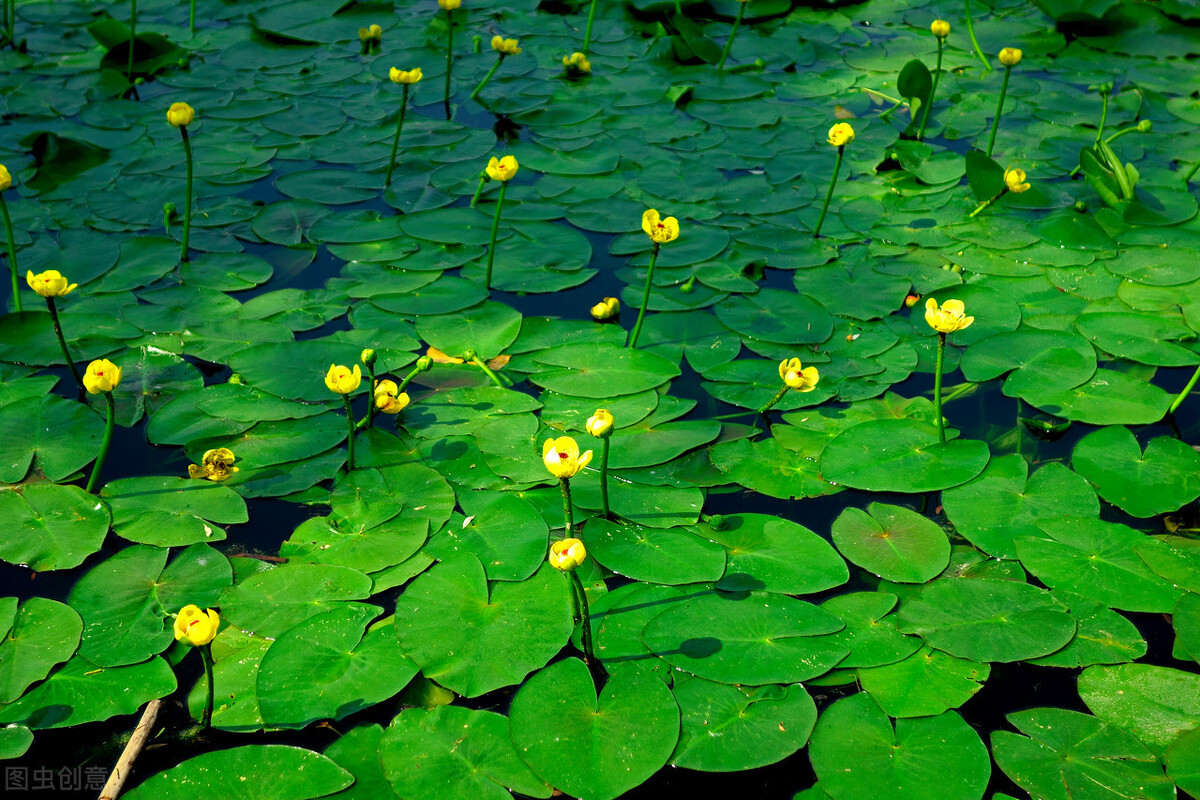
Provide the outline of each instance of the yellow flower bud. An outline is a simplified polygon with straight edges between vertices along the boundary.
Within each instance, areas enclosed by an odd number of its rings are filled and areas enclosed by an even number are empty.
[[[223,482],[241,469],[232,465],[236,458],[233,452],[228,448],[210,449],[204,453],[200,465],[192,464],[188,466],[189,477],[195,479],[203,478],[215,482]]]
[[[195,117],[195,111],[188,103],[178,102],[172,104],[167,112],[167,120],[172,126],[177,127],[186,126],[192,123]]]
[[[421,68],[419,67],[407,71],[392,67],[389,71],[389,77],[391,81],[397,84],[405,84],[410,85],[419,82],[423,77]]]
[[[929,298],[926,303],[925,317],[928,324],[937,332],[947,334],[967,328],[973,323],[974,317],[964,316],[965,306],[961,301],[954,299],[947,300],[939,309],[937,302],[934,298]]]
[[[680,227],[675,217],[668,217],[660,220],[659,212],[655,209],[649,209],[644,212],[642,220],[642,229],[650,238],[656,244],[668,243],[678,238]]]
[[[606,409],[597,409],[595,413],[586,421],[586,429],[589,434],[597,438],[606,439],[610,437],[614,426],[614,416]]]
[[[220,618],[216,611],[209,609],[201,610],[197,605],[186,605],[177,615],[174,624],[174,633],[175,639],[192,646],[201,646],[209,644],[215,637],[220,626]]]
[[[1007,67],[1013,67],[1019,64],[1023,55],[1020,49],[1009,47],[1005,47],[1000,52],[998,57],[1001,64]]]
[[[497,34],[491,41],[491,45],[493,49],[502,56],[519,54],[522,50],[518,45],[518,40],[514,38],[510,39],[505,39]]]
[[[837,147],[842,147],[853,141],[855,137],[855,133],[852,127],[849,123],[842,122],[834,125],[829,129],[827,141],[831,145]]]
[[[333,392],[344,395],[353,392],[361,384],[361,369],[356,363],[352,370],[340,365],[331,365],[325,377],[326,386]]]
[[[0,164],[0,191],[4,191],[10,187],[12,183],[12,179],[10,174],[5,165]]]
[[[383,31],[380,25],[376,24],[371,24],[368,29],[368,37],[377,41],[381,40]]]
[[[83,377],[84,386],[88,393],[96,394],[110,392],[119,385],[122,374],[121,368],[106,359],[91,361]]]
[[[930,29],[934,36],[940,39],[946,38],[952,29],[948,21],[940,19],[935,19],[931,24]]]
[[[569,538],[551,543],[548,561],[553,568],[565,572],[570,572],[582,565],[587,556],[586,548],[580,539]]]
[[[802,393],[806,393],[814,390],[819,380],[819,373],[816,367],[802,368],[802,364],[799,358],[791,358],[780,363],[779,372],[781,378],[787,386]]]
[[[42,297],[55,297],[64,296],[74,290],[78,284],[68,284],[68,280],[56,270],[47,270],[41,273],[35,274],[27,270],[26,281],[30,288]]]
[[[503,182],[506,182],[514,177],[519,167],[519,164],[514,156],[508,155],[501,158],[491,157],[486,169],[486,173],[491,179]]]
[[[1005,171],[1004,176],[1004,181],[1008,190],[1014,193],[1022,193],[1026,191],[1030,188],[1030,184],[1025,182],[1026,174],[1024,170],[1017,168],[1010,168]]]
[[[591,308],[591,315],[597,321],[605,321],[617,317],[620,311],[620,304],[618,299],[614,297],[607,297]]]
[[[570,437],[563,436],[556,439],[547,439],[543,446],[543,461],[549,472],[557,478],[564,479],[573,477],[591,461],[594,451],[588,450],[581,455],[577,443]]]
[[[579,75],[591,73],[591,65],[585,54],[581,52],[575,52],[570,55],[563,57],[562,62],[564,67],[568,73],[581,74]]]
[[[438,4],[443,10],[451,11],[457,9],[461,6],[461,0],[438,0]]]

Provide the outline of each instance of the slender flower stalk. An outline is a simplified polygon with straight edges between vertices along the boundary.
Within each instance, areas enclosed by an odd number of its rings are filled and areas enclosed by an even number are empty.
[[[586,560],[587,554],[583,541],[569,537],[551,544],[548,559],[551,566],[568,575],[571,594],[573,620],[581,625],[580,634],[586,663],[590,667],[599,665],[595,657],[591,630],[589,609],[585,589],[577,573],[577,569]]]
[[[188,126],[194,121],[195,115],[194,109],[186,103],[179,102],[171,105],[167,113],[168,123],[180,130],[185,153],[186,167],[185,201],[180,263],[188,263],[189,243],[192,213],[193,177],[193,159],[188,130]]]
[[[992,72],[992,68],[977,39],[973,27],[973,23],[970,0],[964,0],[965,14],[966,24],[969,37],[973,45],[975,53],[983,65],[986,72]]]
[[[14,234],[9,210],[3,192],[11,186],[11,176],[6,167],[0,163],[0,213],[4,225],[9,262],[14,310],[18,312],[22,312],[22,304],[19,292],[18,270]]]
[[[189,7],[189,32],[193,37],[195,34],[196,4],[196,0],[190,0]]]
[[[625,345],[630,348],[636,348],[638,339],[642,328],[652,286],[654,273],[661,244],[654,242],[652,248],[642,298],[639,308],[639,312],[634,326]]]
[[[348,425],[348,470],[352,472],[355,468],[354,452],[356,427],[352,409],[350,396],[359,386],[361,382],[361,369],[357,363],[351,370],[343,366],[331,365],[325,377],[326,387],[342,397]]]
[[[130,0],[129,42],[128,47],[127,78],[131,90],[136,92],[133,69],[134,61],[134,55],[136,47],[137,0]],[[16,0],[11,0],[14,4]]]
[[[378,392],[378,386],[375,375],[375,365],[377,361],[377,355],[374,349],[368,348],[362,351],[360,359],[367,368],[369,384],[373,389],[374,392]],[[366,420],[366,427],[372,427],[376,409],[376,404],[373,397],[372,402],[368,403],[368,412]]]
[[[1191,378],[1181,392],[1175,397],[1168,410],[1167,415],[1173,415],[1188,395],[1192,392],[1200,378],[1200,367],[1197,367]]]
[[[433,361],[431,357],[427,355],[419,357],[414,367],[400,383],[397,392],[402,393],[413,379],[419,374],[423,372],[428,371],[432,368]]]
[[[585,31],[585,38],[582,49],[582,52],[586,54],[589,52],[591,38],[598,0],[591,0]]]
[[[718,70],[723,70],[726,59],[731,49],[735,37],[743,20],[745,9],[749,0],[739,0],[738,5],[738,11],[729,35],[723,47],[717,67]]]
[[[201,609],[195,605],[187,605],[180,610],[174,622],[174,635],[176,640],[199,649],[204,666],[207,686],[206,701],[201,721],[202,728],[210,728],[214,706],[214,687],[213,661],[210,646],[220,627],[220,618],[216,611],[209,609]]]
[[[71,357],[64,338],[54,298],[52,297],[45,298],[52,322],[62,353],[70,372],[81,392],[83,391],[83,383],[82,378],[75,363]]]
[[[348,427],[348,458],[347,463],[349,472],[353,472],[355,468],[355,422],[349,394],[343,394],[342,396]]]
[[[602,440],[601,465],[601,497],[602,513],[605,518],[611,518],[608,494],[608,467],[610,444],[610,439],[613,432],[615,422],[612,414],[606,409],[599,409],[587,420],[586,427],[589,434]]]
[[[1002,49],[999,55],[999,59],[1005,68],[1002,84],[985,154],[991,157],[993,150],[999,122],[1001,117],[1011,74],[1012,68],[1021,62],[1022,50],[1007,47]]]
[[[973,218],[1009,192],[1019,194],[1028,190],[1031,186],[1026,180],[1026,173],[1020,168],[1011,168],[1004,171],[1005,187],[997,194],[991,198],[981,203],[969,214],[967,218]]]
[[[564,515],[567,538],[571,536],[573,528],[573,515],[570,495],[569,480],[586,466],[592,460],[593,452],[589,450],[581,454],[578,446],[574,439],[564,436],[557,439],[547,439],[543,445],[543,462],[549,472],[559,480],[564,504]]]
[[[655,209],[648,209],[643,213],[642,228],[652,242],[651,252],[643,294],[637,319],[626,343],[627,348],[636,348],[647,309],[659,252],[661,245],[676,240],[679,235],[679,224],[675,217],[660,218],[659,212]]]
[[[565,535],[569,538],[573,536],[573,509],[568,478],[564,477],[559,479],[564,511]]]
[[[827,140],[829,144],[837,148],[835,167],[830,182],[813,234],[814,239],[818,239],[831,202],[843,159],[845,146],[855,138],[855,133],[850,123],[838,123],[830,128]]]
[[[815,389],[819,381],[819,372],[816,367],[803,367],[800,358],[794,358],[782,360],[779,366],[779,374],[784,383],[783,387],[765,404],[757,410],[757,414],[764,414],[781,400],[790,388],[802,393],[808,393]],[[742,416],[738,414],[729,416]]]
[[[453,11],[461,6],[461,0],[438,0],[439,6],[446,11],[447,37],[446,60],[444,91],[443,103],[446,119],[449,120],[451,116],[450,101],[453,60],[453,36],[454,30]]]
[[[122,373],[121,368],[106,359],[101,359],[90,363],[83,381],[86,391],[91,394],[104,394],[107,412],[105,430],[100,450],[85,489],[88,493],[92,493],[95,489],[110,447],[115,423],[115,404],[112,392],[119,384]]]
[[[199,647],[204,669],[206,681],[206,692],[205,705],[202,713],[201,724],[202,728],[210,728],[214,709],[215,691],[214,666],[210,643]]]
[[[497,54],[497,60],[482,80],[469,95],[469,100],[474,100],[491,79],[503,61],[507,56],[519,54],[523,50],[518,45],[518,39],[505,39],[499,35],[492,37],[491,46]]]
[[[949,23],[944,20],[935,20],[931,25],[931,30],[937,41],[937,54],[932,86],[926,107],[923,110],[922,118],[918,134],[918,141],[923,141],[924,134],[931,115],[931,111],[939,84],[942,68],[945,37],[949,35],[950,29]]]
[[[393,139],[388,168],[385,180],[385,186],[390,185],[395,165],[399,141],[406,114],[410,87],[422,79],[422,73],[420,67],[407,71],[392,67],[389,72],[390,81],[402,85],[402,100],[395,133]]]
[[[946,444],[944,421],[942,413],[943,400],[942,395],[942,377],[946,339],[948,334],[967,328],[973,323],[974,317],[964,316],[965,308],[961,300],[949,299],[939,308],[935,298],[929,298],[926,303],[925,320],[938,334],[938,346],[935,371],[934,404],[940,443]]]
[[[82,395],[85,389],[84,384],[67,347],[58,315],[55,298],[65,296],[76,288],[78,284],[72,284],[56,270],[48,270],[36,275],[27,269],[26,282],[33,291],[45,299],[59,345],[65,361]]]
[[[937,332],[938,341],[935,374],[934,398],[935,412],[940,444],[946,444],[946,439],[942,408],[943,401],[942,394],[944,354],[946,342],[946,332]]]
[[[515,157],[509,155],[499,159],[493,156],[485,170],[488,177],[501,183],[500,193],[497,201],[490,234],[487,263],[485,273],[485,290],[490,290],[499,225],[508,183],[519,169],[519,165]]]
[[[492,381],[499,388],[507,388],[511,385],[511,381],[495,372],[484,360],[482,360],[474,350],[466,350],[463,355],[464,360],[480,368]]]

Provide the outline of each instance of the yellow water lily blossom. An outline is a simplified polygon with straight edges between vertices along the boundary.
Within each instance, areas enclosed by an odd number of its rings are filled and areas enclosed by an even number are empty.
[[[589,434],[596,438],[607,438],[611,436],[614,425],[614,416],[606,409],[597,409],[593,415],[589,417],[586,423],[586,429]]]
[[[564,572],[570,572],[583,564],[587,556],[586,548],[580,539],[572,538],[567,538],[551,544],[548,558],[550,565],[554,568]]]
[[[926,303],[925,319],[930,326],[939,333],[948,334],[967,328],[974,322],[974,316],[964,316],[965,307],[962,301],[954,299],[949,299],[939,308],[937,302],[934,298],[929,298]]]
[[[569,72],[574,72],[580,74],[587,74],[591,72],[591,65],[585,54],[581,52],[575,52],[570,55],[563,57],[562,62],[565,69]]]
[[[779,373],[781,378],[787,386],[802,393],[806,393],[814,390],[819,380],[819,373],[816,367],[803,367],[799,358],[793,358],[780,362]]]
[[[660,218],[659,212],[655,209],[649,209],[644,212],[642,219],[642,229],[654,243],[659,244],[668,243],[678,238],[680,230],[678,220],[674,217]]]
[[[518,46],[519,42],[516,38],[506,39],[496,34],[491,41],[491,45],[493,50],[502,55],[515,55],[521,53],[523,49]]]
[[[550,473],[560,479],[569,479],[583,469],[591,460],[593,456],[593,451],[589,450],[581,454],[578,446],[574,439],[564,436],[557,439],[547,439],[543,446],[543,462]]]
[[[604,321],[618,316],[620,311],[620,304],[618,299],[614,297],[607,297],[591,308],[591,316],[597,321]]]
[[[101,359],[90,362],[83,377],[83,383],[86,391],[92,394],[99,394],[112,391],[119,385],[122,374],[122,369],[106,359]]]
[[[438,0],[438,5],[443,9],[449,11],[458,9],[462,5],[462,0]]]
[[[0,191],[3,191],[9,188],[12,184],[12,178],[6,166],[0,164]]]
[[[353,370],[341,365],[331,365],[325,377],[325,384],[333,392],[344,395],[352,392],[359,387],[361,380],[361,370],[358,364],[354,364]]]
[[[491,179],[503,182],[506,182],[514,177],[519,168],[519,165],[516,158],[510,154],[501,158],[491,157],[486,168],[486,173]]]
[[[369,37],[377,41],[381,40],[383,31],[382,27],[377,24],[371,24],[367,30]]]
[[[397,384],[388,378],[380,381],[376,381],[373,393],[373,397],[376,408],[386,414],[399,414],[410,402],[410,396],[405,392],[400,392]]]
[[[1023,53],[1019,48],[1005,47],[1000,52],[998,57],[1001,64],[1007,67],[1013,67],[1019,64],[1022,59]]]
[[[841,122],[834,125],[829,129],[827,141],[831,145],[837,147],[842,147],[853,141],[855,137],[855,133],[852,127],[849,123]]]
[[[58,270],[47,270],[37,274],[27,271],[26,280],[30,288],[39,295],[43,297],[59,297],[68,294],[76,288],[78,284],[70,283]]]
[[[180,102],[176,102],[171,105],[166,114],[168,123],[175,127],[179,127],[189,125],[194,121],[195,115],[194,109],[186,103]]]
[[[940,19],[935,19],[930,26],[931,31],[937,38],[942,39],[946,38],[952,29],[948,21]]]
[[[220,626],[220,618],[216,611],[209,609],[201,609],[194,604],[183,607],[176,617],[174,624],[174,635],[176,640],[197,647],[209,644],[215,638]]]
[[[1004,176],[1004,181],[1008,190],[1014,193],[1022,193],[1030,189],[1030,184],[1026,181],[1026,175],[1025,171],[1019,168],[1010,168],[1005,171]]]
[[[189,477],[195,479],[204,479],[216,482],[223,482],[241,469],[232,465],[236,458],[233,452],[227,447],[207,450],[203,455],[200,464],[189,464],[188,469]]]
[[[420,81],[423,77],[421,68],[419,67],[407,71],[392,67],[389,71],[389,77],[392,82],[398,84],[411,85]]]

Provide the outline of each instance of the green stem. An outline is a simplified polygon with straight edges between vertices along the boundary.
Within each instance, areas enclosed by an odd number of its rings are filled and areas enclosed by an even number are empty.
[[[571,570],[569,574],[572,585],[572,593],[575,616],[579,617],[581,628],[581,638],[585,659],[585,663],[591,666],[598,664],[594,652],[594,648],[590,623],[590,614],[585,590],[576,570]]]
[[[991,72],[992,68],[981,48],[975,35],[970,4],[970,0],[964,0],[966,24],[969,37],[973,45],[976,55],[982,63],[986,72]]]
[[[723,48],[717,66],[717,70],[723,70],[725,62],[741,23],[743,19],[744,13],[748,0],[739,0],[738,5],[738,12],[732,28]]]
[[[476,355],[470,359],[471,363],[477,366],[487,374],[490,379],[494,382],[496,386],[503,389],[508,388],[508,384],[481,359]]]
[[[560,478],[560,484],[564,507],[565,531],[565,538],[573,538],[573,512],[568,478]]]
[[[648,304],[655,268],[660,247],[660,243],[654,241],[652,248],[643,294],[638,316],[634,327],[631,332],[626,344],[628,348],[636,348]]]
[[[81,376],[74,362],[71,357],[63,335],[55,302],[53,297],[45,297],[54,329],[65,361],[76,383],[81,394],[85,391]]]
[[[408,84],[403,84],[402,101],[396,129],[393,140],[387,173],[385,179],[385,187],[390,185],[394,169],[396,156],[402,127],[404,123],[410,85]]]
[[[18,269],[14,237],[11,219],[5,198],[0,192],[0,214],[3,220],[5,231],[12,285],[12,291],[14,307],[16,312],[22,312],[22,303],[19,292]]]
[[[934,395],[935,412],[940,443],[945,444],[946,438],[942,413],[942,373],[946,340],[946,334],[938,331],[938,346],[936,364]]]
[[[1020,397],[1016,397],[1016,404],[1015,434],[1016,436],[1015,451],[1018,456],[1023,456],[1022,448],[1023,440],[1022,432],[1023,426],[1021,420],[1022,401]]]
[[[191,35],[194,36],[195,32],[196,2],[196,0],[190,0],[189,9],[189,30]]]
[[[96,486],[110,447],[115,423],[115,403],[111,391],[103,392],[106,401],[107,411],[105,430],[100,451],[93,465],[92,472],[85,489],[87,493],[92,493]]]
[[[589,51],[594,21],[598,0],[592,0],[589,10],[585,31],[585,38],[582,50],[586,55]]]
[[[1195,174],[1200,167],[1200,160],[1198,160],[1185,175],[1183,180],[1184,180],[1185,185],[1190,182],[1191,179]]]
[[[608,468],[610,444],[610,439],[607,437],[602,440],[601,465],[601,474],[600,478],[601,486],[601,493],[602,513],[605,518],[611,518],[608,494]]]
[[[487,84],[490,80],[502,62],[506,54],[499,53],[496,61],[481,81],[470,94],[468,99],[475,100],[477,96]]]
[[[342,396],[348,424],[348,472],[352,472],[355,468],[354,450],[355,442],[355,422],[349,394],[343,394]]]
[[[774,396],[773,398],[755,412],[758,414],[764,414],[784,397],[790,387],[785,384]]]
[[[979,206],[968,215],[968,218],[972,218],[976,216],[995,202],[1001,197],[1008,192],[1007,187],[993,197],[979,204]]]
[[[180,263],[188,263],[190,231],[192,214],[193,172],[193,160],[188,131],[186,124],[179,127],[185,152],[186,171],[185,203]]]
[[[947,395],[943,399],[943,405],[952,402],[974,390],[978,384],[968,381],[961,384]]]
[[[986,151],[986,155],[990,157],[992,155],[999,122],[1001,117],[1012,68],[1011,66],[1006,66],[1001,88]]]
[[[499,196],[496,203],[496,207],[492,223],[485,276],[485,289],[490,291],[497,236],[504,201],[507,187],[507,180],[501,183]]]
[[[403,392],[412,380],[423,371],[418,367],[414,367],[401,382],[398,387],[397,392],[398,395]]]
[[[369,396],[368,411],[366,419],[366,427],[372,427],[376,411],[376,405],[374,401],[374,390],[376,385],[374,364],[368,364],[367,367],[370,387]]]
[[[137,0],[130,0],[129,46],[127,68],[127,79],[132,89],[134,85],[134,75],[133,71],[136,36],[137,8]]]
[[[1124,200],[1133,200],[1136,195],[1128,174],[1124,166],[1106,141],[1101,141],[1096,147],[1111,169],[1119,185]]]
[[[1103,102],[1102,113],[1095,141],[1095,146],[1098,146],[1102,139],[1109,108],[1109,102],[1110,94],[1105,91],[1102,95]],[[1081,165],[1076,165],[1069,174],[1069,177],[1074,178],[1082,169]]]
[[[1200,367],[1197,368],[1193,375],[1182,391],[1176,397],[1169,407],[1167,414],[1172,416],[1184,400],[1192,391],[1200,378]]]
[[[835,166],[816,226],[813,233],[813,239],[819,238],[821,229],[824,221],[833,195],[844,154],[844,144],[838,147]]]
[[[450,108],[450,99],[452,72],[453,56],[453,25],[452,10],[447,9],[447,42],[444,97],[443,101],[446,119],[449,120],[451,115]]]
[[[480,171],[478,184],[470,202],[470,208],[475,208],[481,196],[488,177],[486,171]]]
[[[933,78],[933,82],[927,105],[923,112],[922,119],[918,133],[918,141],[923,141],[924,134],[929,120],[934,99],[939,85],[943,59],[943,39],[937,36],[937,52],[936,65]]]
[[[204,668],[207,686],[206,699],[201,721],[202,728],[207,728],[211,726],[212,716],[214,708],[215,686],[213,671],[213,660],[209,643],[199,647]]]

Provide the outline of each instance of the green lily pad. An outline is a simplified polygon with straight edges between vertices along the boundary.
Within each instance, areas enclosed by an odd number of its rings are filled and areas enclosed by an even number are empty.
[[[963,354],[959,365],[965,378],[977,382],[994,379],[1008,372],[1002,390],[1006,396],[1022,397],[1031,392],[1073,389],[1091,378],[1096,370],[1096,351],[1085,338],[1073,333],[1022,328],[1016,331],[998,333],[973,343]]]
[[[66,661],[75,653],[83,628],[79,615],[71,608],[55,601],[39,597],[31,597],[23,602],[10,619],[10,625],[0,625],[3,637],[0,641],[0,704],[17,700],[31,684],[44,678],[56,664]],[[4,598],[13,601],[14,607],[16,598]]]
[[[833,329],[833,317],[816,299],[805,295],[773,289],[764,289],[754,295],[741,295],[732,297],[718,304],[715,310],[717,318],[729,328],[747,337],[777,344],[794,345],[819,343],[828,339]]]
[[[820,456],[821,472],[826,480],[853,488],[878,491],[915,492],[934,491],[960,485],[979,475],[989,462],[989,451],[986,443],[974,440],[952,441],[939,445],[937,429],[932,425],[907,419],[878,419],[853,426],[832,440]]]
[[[899,718],[932,716],[960,706],[981,690],[990,673],[989,664],[953,656],[924,645],[909,656],[890,664],[858,669],[857,673],[860,684],[890,716]]]
[[[726,569],[715,587],[727,591],[761,590],[792,595],[816,593],[844,584],[849,580],[849,569],[828,542],[809,529],[789,520],[758,514],[723,515],[718,525],[709,524],[700,528],[701,534],[722,546],[726,551]]]
[[[940,574],[950,562],[950,543],[941,527],[922,515],[904,507],[873,503],[865,511],[849,507],[834,521],[832,533],[835,546],[855,564],[887,580],[904,583],[925,583]]]
[[[285,564],[250,576],[222,592],[219,601],[222,615],[231,623],[254,635],[276,639],[289,629],[311,617],[333,608],[341,607],[348,602],[364,599],[371,595],[371,580],[361,572],[346,567],[318,564]]]
[[[895,626],[894,618],[883,619],[896,605],[898,596],[877,590],[877,592],[856,592],[834,596],[820,605],[846,623],[846,628],[837,634],[850,648],[850,655],[839,664],[839,669],[846,669],[881,666],[898,662],[919,650],[922,644],[920,638],[902,635]]]
[[[13,724],[0,729],[0,760],[5,760],[18,758],[26,752],[32,743],[34,738],[32,733],[28,727]]]
[[[1077,443],[1072,455],[1072,467],[1095,485],[1101,497],[1135,517],[1149,517],[1176,510],[1200,496],[1200,456],[1192,447],[1172,437],[1157,437],[1149,442],[1144,453],[1132,433],[1122,426],[1111,426],[1087,435]]]
[[[1063,648],[1049,655],[1029,660],[1032,664],[1073,668],[1090,666],[1096,664],[1113,664],[1133,661],[1146,654],[1147,644],[1134,624],[1124,616],[1102,604],[1084,596],[1057,590],[1054,595],[1070,609],[1077,622],[1076,636]]]
[[[1194,339],[1196,334],[1180,321],[1149,314],[1129,312],[1099,312],[1080,315],[1076,322],[1077,329],[1098,348],[1120,358],[1158,366],[1193,366],[1200,363],[1200,354],[1172,342],[1185,339]]]
[[[598,518],[586,523],[581,535],[589,554],[608,569],[636,580],[669,585],[705,582],[719,579],[726,569],[726,555],[720,546],[685,529],[656,530],[629,523],[620,523]]]
[[[33,464],[50,481],[61,481],[91,462],[99,452],[105,422],[85,406],[53,395],[32,397],[0,407],[0,482],[17,483],[24,479]]]
[[[1171,396],[1159,387],[1122,372],[1099,368],[1089,381],[1071,389],[1061,390],[1031,387],[1021,397],[1042,411],[1074,421],[1098,425],[1118,425],[1151,424],[1162,420],[1172,400]]]
[[[110,524],[110,516],[106,506],[78,487],[49,484],[22,484],[0,493],[0,517],[8,520],[10,534],[0,541],[0,558],[11,563],[25,565],[38,572],[77,567],[90,555],[101,548]]]
[[[1099,718],[1133,735],[1160,758],[1179,736],[1200,727],[1200,676],[1167,667],[1136,663],[1111,666],[1092,666],[1084,670],[1079,677],[1079,695],[1088,708]]]
[[[1167,750],[1167,772],[1180,789],[1193,795],[1200,794],[1200,734],[1194,729],[1181,734]]]
[[[581,397],[602,399],[634,394],[656,387],[680,374],[679,368],[663,357],[638,349],[602,344],[569,344],[540,351],[533,357],[543,370],[530,376],[531,382],[551,391]]]
[[[166,547],[225,540],[226,533],[218,524],[244,523],[249,519],[245,502],[237,493],[227,487],[205,480],[169,477],[121,478],[106,484],[101,494],[112,510],[114,531],[123,538],[140,543]]]
[[[208,752],[184,761],[175,767],[152,776],[124,796],[132,800],[159,798],[166,800],[183,800],[194,797],[197,782],[231,800],[305,800],[330,794],[351,784],[354,778],[326,756],[300,748],[276,744],[272,745],[252,745]]]

